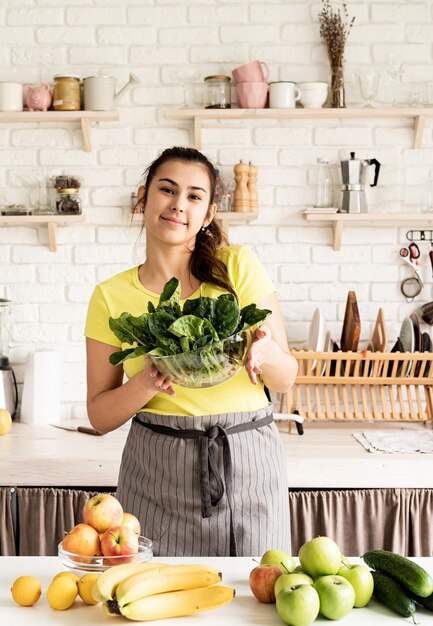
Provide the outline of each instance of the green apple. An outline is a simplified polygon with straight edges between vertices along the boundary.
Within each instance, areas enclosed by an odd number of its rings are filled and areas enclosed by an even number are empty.
[[[350,582],[341,576],[333,575],[321,576],[315,583],[314,586],[320,598],[320,612],[325,618],[336,620],[340,619],[349,613],[354,606],[355,598],[355,592]]]
[[[297,565],[293,571],[293,573],[304,573],[302,569],[301,565]]]
[[[325,536],[321,537],[319,536],[303,544],[299,550],[298,554],[302,570],[314,578],[319,576],[336,574],[340,567],[341,563],[341,552],[336,543],[331,539]]]
[[[279,550],[273,549],[268,550],[262,555],[260,563],[262,565],[272,564],[273,565],[278,565],[281,569],[282,573],[291,573],[295,568],[296,564],[294,558],[289,554]]]
[[[290,573],[281,575],[275,582],[274,590],[275,596],[285,587],[303,584],[313,584],[312,578],[306,574],[302,573]]]
[[[345,555],[341,554],[341,563],[349,568],[351,565],[348,559]]]
[[[366,606],[372,597],[374,585],[374,581],[369,568],[361,564],[356,565],[349,565],[349,568],[344,565],[338,570],[337,575],[343,577],[349,581],[354,589],[355,593],[355,599],[354,606],[358,608]]]
[[[294,585],[290,587],[286,587],[279,592],[276,599],[276,606],[278,614],[285,623],[291,626],[307,626],[315,621],[319,613],[320,603],[318,594],[312,585],[308,584],[302,584],[300,585]]]

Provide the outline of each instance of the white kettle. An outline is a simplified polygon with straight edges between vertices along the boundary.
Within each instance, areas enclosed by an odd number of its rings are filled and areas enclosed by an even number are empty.
[[[116,94],[115,87],[115,78],[108,76],[92,76],[84,78],[83,82],[84,86],[84,109],[90,111],[109,111],[114,109],[114,103],[120,99],[132,85],[140,82],[139,78],[131,72],[127,82]]]

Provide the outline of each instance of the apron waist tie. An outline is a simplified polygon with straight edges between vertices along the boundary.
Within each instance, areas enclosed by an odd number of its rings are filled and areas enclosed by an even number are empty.
[[[154,432],[183,439],[198,439],[200,444],[200,476],[201,508],[202,518],[209,518],[212,514],[212,508],[218,505],[224,494],[224,481],[218,469],[216,440],[221,439],[223,448],[223,461],[225,484],[230,514],[230,556],[237,556],[237,547],[233,524],[232,499],[233,487],[231,454],[228,435],[258,429],[273,422],[273,417],[272,413],[257,420],[242,423],[226,428],[216,424],[207,430],[183,429],[175,429],[167,426],[143,422],[135,415],[134,421]]]

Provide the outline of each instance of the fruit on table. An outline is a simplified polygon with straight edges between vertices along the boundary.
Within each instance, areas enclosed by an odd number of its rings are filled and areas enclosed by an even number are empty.
[[[92,590],[92,597],[98,602],[106,602],[114,599],[115,595],[115,590],[120,582],[131,575],[140,571],[154,569],[163,565],[155,562],[150,563],[136,563],[117,565],[105,570],[96,581]]]
[[[65,610],[71,607],[77,595],[78,591],[77,584],[70,577],[58,577],[52,581],[46,593],[49,604],[53,609],[60,610]]]
[[[415,624],[414,615],[416,608],[415,604],[406,591],[399,583],[389,576],[373,570],[372,574],[374,582],[374,590],[373,594],[375,598],[387,606],[396,613],[405,617],[411,617]]]
[[[199,612],[214,609],[222,606],[232,601],[235,595],[235,590],[231,587],[220,585],[213,585],[207,587],[182,590],[147,596],[126,605],[120,609],[122,615],[132,620],[141,621],[147,621],[168,618],[186,616]]]
[[[275,602],[275,593],[274,588],[276,580],[282,575],[281,568],[277,565],[259,565],[250,572],[249,579],[249,585],[254,596],[261,602],[268,603]]]
[[[265,552],[262,556],[260,561],[260,565],[271,564],[280,566],[282,573],[290,573],[295,569],[296,565],[294,558],[290,555],[282,551],[274,549],[270,549]]]
[[[12,424],[12,419],[10,413],[5,409],[0,409],[0,436],[5,435],[11,430]]]
[[[278,614],[285,623],[291,626],[307,626],[313,622],[317,617],[319,613],[320,605],[319,595],[313,586],[309,584],[300,584],[286,587],[277,594],[276,601],[276,606]]]
[[[138,540],[138,536],[131,527],[124,526],[117,526],[108,529],[102,536],[100,542],[102,554],[108,557],[112,556],[119,557],[125,554],[125,558],[116,558],[116,560],[111,562],[114,564],[122,564],[130,562],[133,558],[133,557],[127,555],[137,554],[139,545]]]
[[[341,553],[337,544],[331,539],[324,536],[320,536],[304,543],[299,550],[298,554],[302,570],[314,578],[319,576],[336,574],[340,567],[341,563]]]
[[[93,527],[98,533],[102,533],[110,528],[121,525],[123,517],[123,509],[119,501],[112,495],[105,493],[101,493],[95,495],[86,502],[83,508],[83,518],[85,523]]]
[[[354,607],[359,608],[366,606],[369,602],[373,594],[374,583],[371,571],[365,566],[361,564],[357,565],[353,565],[349,564],[349,566],[345,565],[341,566],[336,575],[346,578],[351,584],[355,592],[355,598]]]
[[[284,574],[279,577],[276,581],[274,587],[274,591],[276,598],[279,592],[285,587],[288,587],[296,585],[307,584],[313,585],[313,579],[305,573],[297,572],[293,572],[289,574]]]
[[[73,572],[71,571],[62,571],[54,576],[53,579],[53,580],[60,577],[68,577],[72,579],[75,583],[78,583],[80,577]]]
[[[414,562],[398,554],[389,551],[381,550],[373,550],[364,554],[363,558],[367,565],[377,571],[390,576],[405,587],[408,591],[421,597],[427,597],[433,593],[433,580],[428,572]]]
[[[83,576],[79,579],[77,583],[78,589],[78,593],[84,602],[89,605],[94,605],[99,602],[93,598],[92,591],[93,587],[96,581],[99,577],[99,574],[93,573],[88,573]]]
[[[315,582],[314,586],[319,596],[320,602],[320,614],[329,619],[337,620],[340,619],[350,612],[354,605],[355,599],[355,592],[350,582],[341,576],[333,575],[325,575],[318,578]]]
[[[11,588],[12,597],[16,603],[22,606],[32,606],[38,601],[42,592],[41,582],[33,576],[21,576],[15,580]]]
[[[126,605],[146,596],[162,593],[181,590],[207,587],[220,582],[222,577],[221,573],[216,569],[206,565],[187,564],[183,565],[168,565],[164,567],[149,569],[133,574],[120,582],[117,587],[115,593],[117,602],[120,610]]]
[[[100,553],[100,542],[98,533],[93,527],[87,524],[78,524],[71,529],[62,542],[62,546],[64,550],[80,555],[87,556],[93,556]]]
[[[126,526],[130,528],[136,533],[134,534],[140,535],[141,531],[141,528],[140,523],[136,516],[130,513],[124,511],[122,521],[120,525],[122,526]]]

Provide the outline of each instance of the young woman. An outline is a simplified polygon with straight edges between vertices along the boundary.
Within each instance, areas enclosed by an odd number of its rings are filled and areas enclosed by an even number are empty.
[[[143,534],[154,541],[154,554],[171,556],[258,555],[270,547],[287,551],[290,546],[286,471],[281,442],[264,389],[285,392],[293,382],[297,371],[296,361],[289,352],[275,288],[255,255],[246,246],[228,246],[214,217],[216,209],[214,202],[216,174],[212,165],[202,153],[190,148],[174,147],[164,151],[148,168],[144,185],[137,193],[143,210],[146,238],[146,258],[142,264],[97,285],[90,301],[86,325],[88,413],[92,425],[103,434],[115,429],[134,417],[122,457],[117,496],[125,509],[139,517]],[[251,303],[273,311],[256,333],[245,368],[229,381],[209,388],[191,389],[173,385],[157,371],[145,356],[131,359],[118,366],[109,364],[110,354],[126,347],[109,329],[109,317],[118,317],[125,311],[137,316],[147,311],[148,301],[156,305],[164,285],[174,275],[181,283],[181,306],[185,299],[233,293],[242,307]]]

